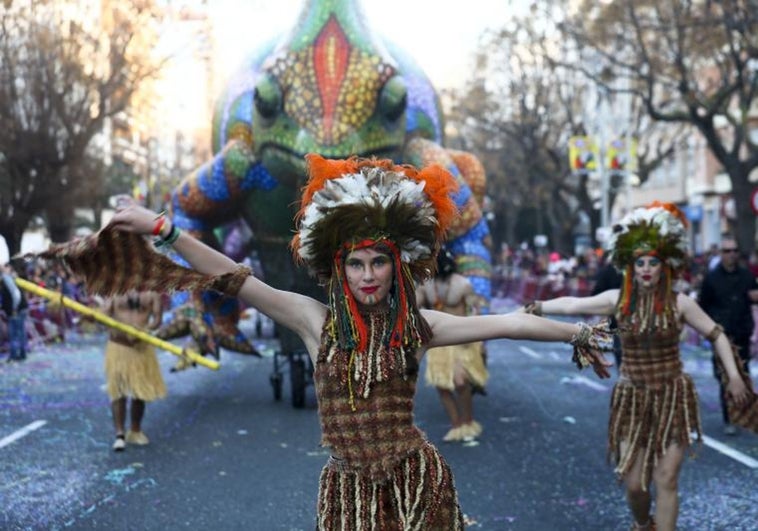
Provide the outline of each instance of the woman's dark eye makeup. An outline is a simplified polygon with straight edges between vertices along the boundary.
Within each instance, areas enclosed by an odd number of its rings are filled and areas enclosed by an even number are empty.
[[[660,263],[660,259],[653,257],[649,260],[649,265],[652,266],[656,266]],[[639,267],[643,267],[645,264],[645,259],[641,258],[637,259],[636,264]]]
[[[385,265],[389,263],[389,259],[386,257],[377,257],[371,260],[371,265],[374,267],[381,266]],[[353,268],[363,268],[363,261],[356,259],[349,259],[347,262],[347,266]]]

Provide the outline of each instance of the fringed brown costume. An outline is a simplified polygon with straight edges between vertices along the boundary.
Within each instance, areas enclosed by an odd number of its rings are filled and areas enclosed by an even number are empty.
[[[54,244],[46,251],[30,255],[41,258],[60,260],[74,273],[83,277],[89,293],[107,296],[126,293],[131,290],[165,292],[179,291],[212,290],[235,296],[246,278],[251,274],[250,268],[240,265],[234,272],[217,276],[209,276],[176,264],[169,258],[155,251],[152,244],[143,236],[123,231],[107,226],[95,234],[62,244]]]
[[[646,489],[654,467],[670,445],[675,443],[684,448],[690,446],[690,434],[694,433],[700,442],[702,436],[697,393],[691,377],[683,372],[679,346],[681,328],[674,306],[669,306],[669,311],[657,316],[650,311],[654,294],[639,295],[638,311],[629,316],[618,314],[623,354],[620,377],[612,393],[609,427],[609,453],[615,457],[617,475],[622,478],[627,473],[638,457],[643,456],[642,486]],[[629,444],[622,455],[621,442]]]
[[[754,392],[752,381],[749,374],[745,369],[738,354],[736,346],[732,345],[732,352],[734,357],[734,361],[743,382],[750,391],[751,397],[750,401],[743,407],[739,407],[735,402],[731,396],[727,396],[726,400],[729,417],[733,424],[749,430],[758,433],[758,395]],[[717,371],[722,382],[722,385],[725,389],[729,382],[728,376],[720,359],[716,356],[717,367]],[[709,335],[707,339],[712,342],[716,340],[723,332],[723,328],[718,324]]]
[[[413,422],[413,403],[418,373],[415,348],[389,347],[381,340],[393,328],[386,310],[368,311],[361,309],[369,333],[369,350],[359,353],[342,350],[331,337],[329,318],[325,325],[322,347],[314,373],[315,385],[321,414],[322,444],[334,452],[321,473],[318,506],[318,529],[387,530],[463,530],[463,522],[450,468]]]
[[[643,457],[642,484],[646,491],[654,467],[672,443],[686,449],[690,444],[692,435],[700,443],[702,436],[698,397],[692,378],[683,372],[679,346],[682,326],[677,316],[676,295],[670,288],[670,273],[655,292],[642,293],[636,288],[627,287],[620,300],[617,312],[623,355],[620,377],[612,393],[608,451],[615,459],[617,475],[621,478],[628,473],[638,457]],[[752,384],[735,355],[735,361],[742,378],[752,397],[748,404],[740,409],[729,396],[727,404],[735,424],[758,433],[758,399],[752,389]],[[706,338],[714,342],[722,332],[721,326],[717,326]],[[721,370],[724,386],[728,384],[728,376]],[[628,443],[622,455],[621,443]]]

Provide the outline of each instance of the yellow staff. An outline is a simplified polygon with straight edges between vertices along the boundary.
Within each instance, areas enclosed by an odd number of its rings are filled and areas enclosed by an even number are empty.
[[[219,363],[201,356],[191,349],[183,349],[171,343],[153,336],[133,326],[122,323],[101,312],[79,303],[59,293],[41,287],[24,279],[16,278],[16,282],[19,287],[52,301],[59,301],[64,306],[72,309],[84,315],[88,316],[105,325],[135,337],[141,340],[178,356],[184,358],[213,370],[219,370]]]

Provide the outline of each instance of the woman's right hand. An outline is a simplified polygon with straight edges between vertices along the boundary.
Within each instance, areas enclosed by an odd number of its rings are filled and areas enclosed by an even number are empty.
[[[134,200],[128,197],[123,197],[118,200],[115,214],[109,223],[109,226],[124,231],[147,235],[151,235],[156,227],[157,220],[161,217],[154,212],[137,204]],[[161,232],[165,232],[165,225]]]

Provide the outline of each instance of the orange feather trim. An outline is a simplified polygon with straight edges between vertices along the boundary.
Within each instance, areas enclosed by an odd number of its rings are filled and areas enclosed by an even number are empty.
[[[667,211],[677,218],[683,224],[685,228],[689,226],[689,222],[684,213],[674,203],[668,202],[661,202],[656,200],[647,205],[646,208],[661,208]]]
[[[446,231],[458,214],[458,209],[451,197],[452,194],[458,191],[458,184],[450,172],[438,164],[434,164],[424,168],[416,175],[409,176],[417,181],[424,181],[425,184],[424,191],[435,209],[438,223],[437,232],[438,236],[442,236]]]
[[[425,167],[420,171],[411,165],[396,165],[391,159],[365,158],[351,157],[347,159],[327,159],[315,153],[305,155],[308,177],[308,181],[303,189],[300,208],[295,217],[296,223],[302,218],[314,195],[323,188],[328,180],[339,178],[345,175],[358,173],[363,167],[375,167],[402,174],[417,182],[424,181],[424,191],[435,209],[437,222],[436,233],[437,237],[442,237],[460,212],[450,195],[458,191],[459,186],[452,174],[439,164],[433,164]],[[293,237],[291,245],[293,249],[299,248],[300,242],[299,233]]]

